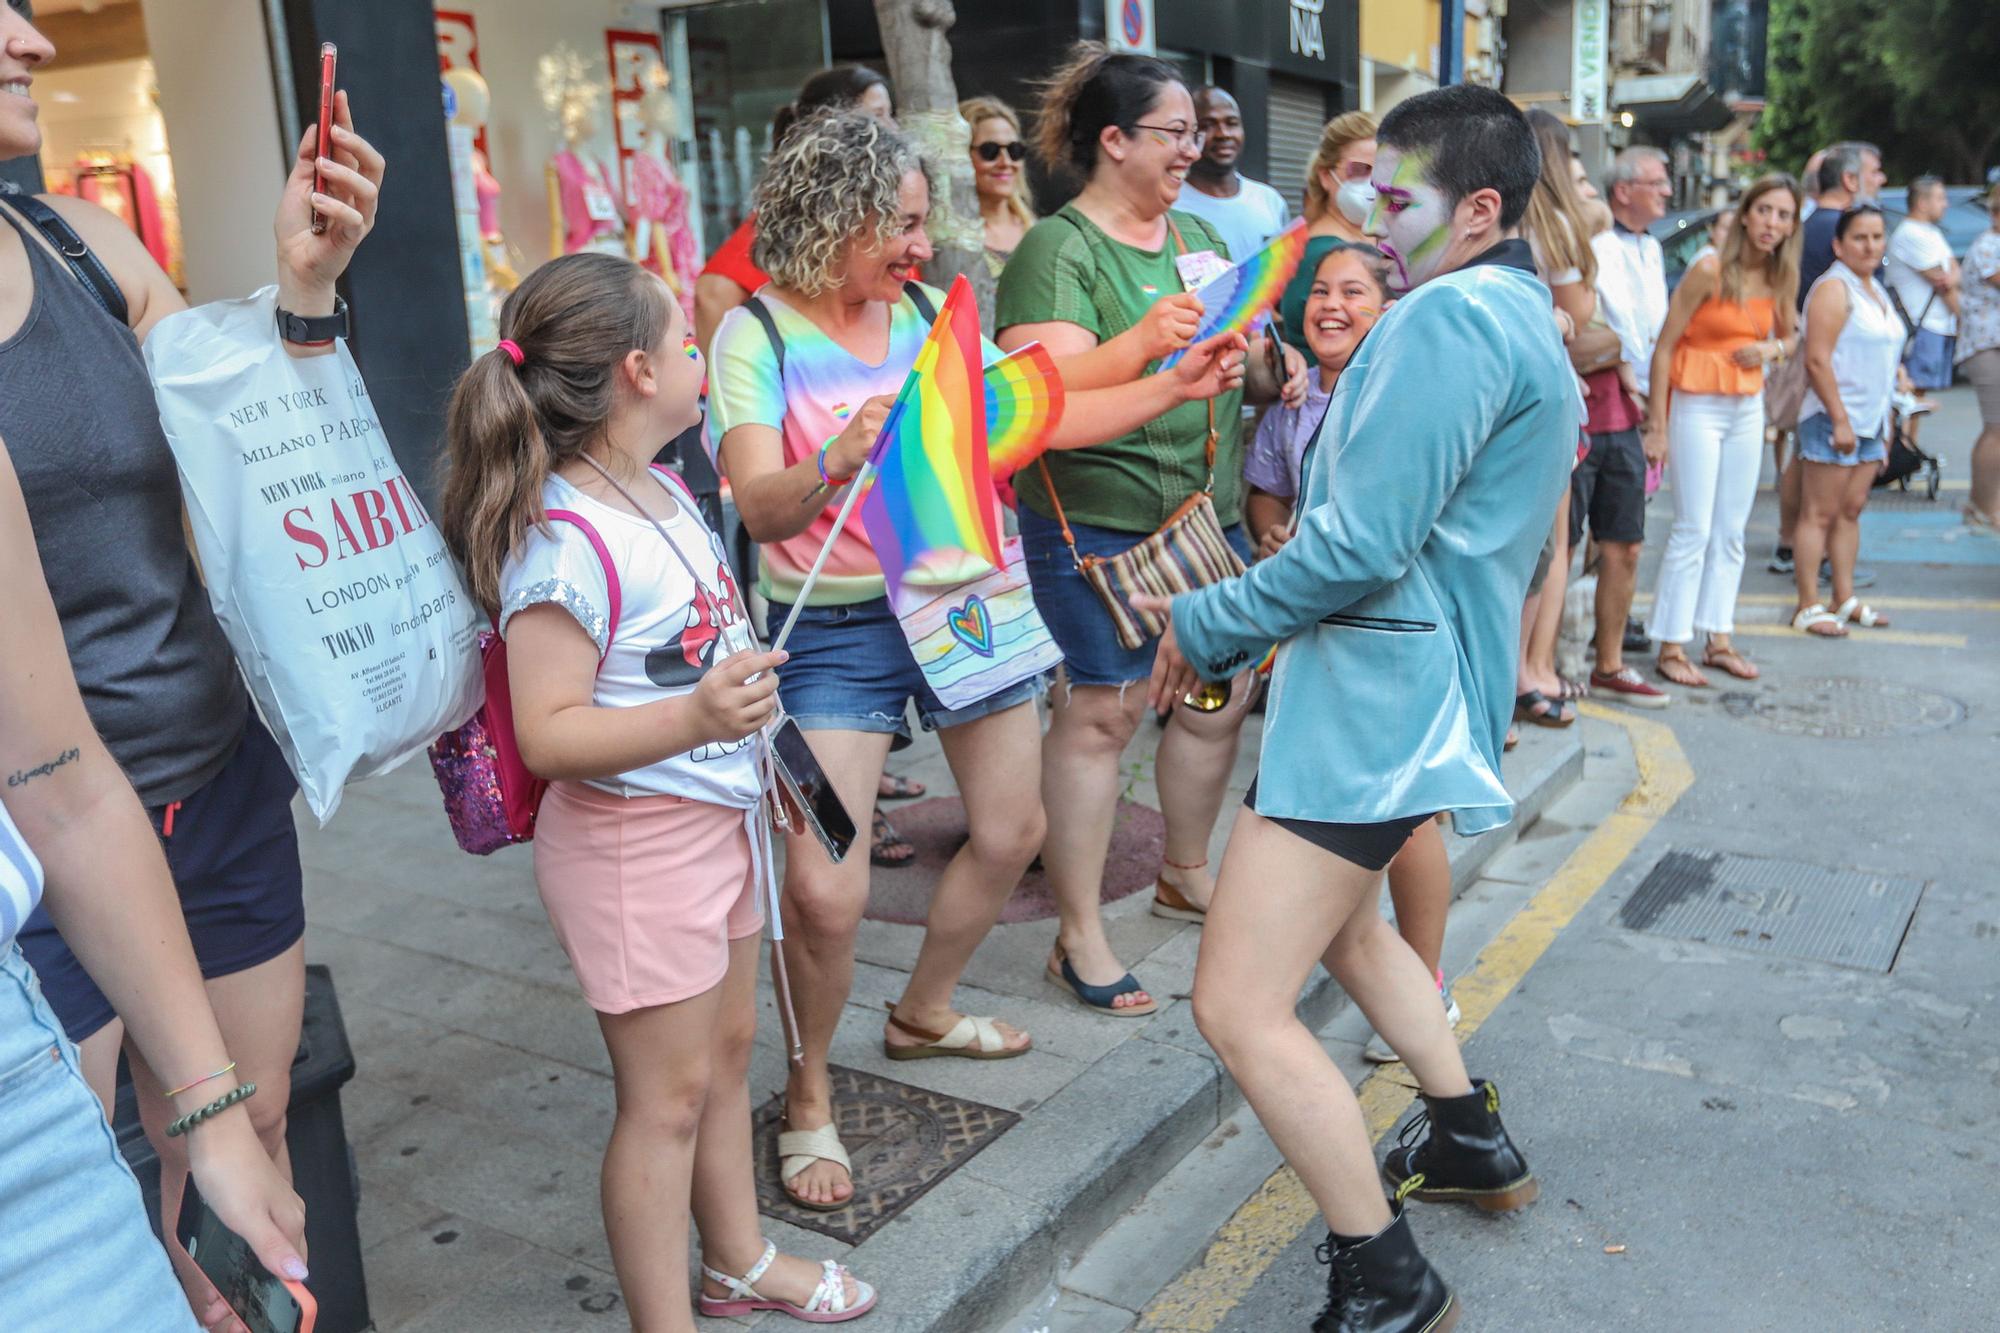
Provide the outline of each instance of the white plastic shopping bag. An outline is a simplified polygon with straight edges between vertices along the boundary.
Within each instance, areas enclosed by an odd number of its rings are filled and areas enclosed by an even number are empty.
[[[476,641],[482,618],[463,587],[438,529],[394,458],[345,342],[330,355],[296,358],[285,352],[275,325],[276,288],[269,286],[248,299],[213,303],[170,316],[153,328],[144,346],[165,433],[174,452],[210,599],[256,700],[321,824],[338,808],[344,782],[387,772],[466,720],[481,701],[482,685]]]

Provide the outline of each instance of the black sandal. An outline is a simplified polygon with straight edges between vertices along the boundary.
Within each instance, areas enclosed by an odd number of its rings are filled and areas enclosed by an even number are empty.
[[[916,858],[916,848],[896,832],[880,809],[874,812],[871,832],[872,840],[870,858],[873,865],[888,868],[899,868],[911,864]]]
[[[927,787],[922,783],[897,774],[884,772],[878,781],[878,800],[914,800],[926,795]]]
[[[1515,719],[1548,728],[1566,728],[1574,723],[1577,715],[1573,710],[1565,712],[1566,704],[1561,700],[1551,700],[1539,690],[1530,690],[1515,696]]]

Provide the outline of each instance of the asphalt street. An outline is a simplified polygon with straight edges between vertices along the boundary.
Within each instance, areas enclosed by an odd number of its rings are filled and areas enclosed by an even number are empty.
[[[1585,724],[1592,755],[1627,744],[1637,753],[1623,815],[1539,833],[1546,871],[1455,908],[1451,954],[1492,1004],[1465,1043],[1470,1070],[1499,1084],[1506,1121],[1544,1185],[1538,1204],[1503,1219],[1448,1206],[1412,1204],[1418,1241],[1464,1302],[1463,1330],[1964,1330],[1996,1327],[1991,1294],[2000,1256],[1995,1103],[2000,1053],[1990,1029],[2000,948],[1992,784],[2000,715],[2000,540],[1968,534],[1956,523],[1977,416],[1964,388],[1944,394],[1925,441],[1949,456],[1938,501],[1881,492],[1864,522],[1864,560],[1880,577],[1867,595],[1895,624],[1828,643],[1789,631],[1789,581],[1763,570],[1777,525],[1775,495],[1766,490],[1752,520],[1738,636],[1764,670],[1754,685],[1723,678],[1626,728],[1615,705]],[[1134,1327],[1186,1333],[1270,1333],[1305,1329],[1323,1301],[1325,1270],[1312,1255],[1325,1230],[1285,1171],[1265,1180],[1246,1206],[1240,1177],[1188,1202],[1212,1240],[1150,1297],[1090,1285],[1142,1242],[1122,1226],[1077,1264],[1075,1280],[1012,1327],[1090,1333]],[[1407,1097],[1392,1065],[1371,1092],[1384,1129]],[[1525,952],[1508,934],[1533,933],[1555,908],[1575,915]],[[1655,559],[1672,515],[1667,494],[1652,505],[1648,549]],[[1345,1061],[1355,1032],[1324,1034]],[[1646,883],[1663,862],[1681,878]]]

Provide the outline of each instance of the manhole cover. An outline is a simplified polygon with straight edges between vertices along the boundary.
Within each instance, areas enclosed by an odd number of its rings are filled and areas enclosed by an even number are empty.
[[[861,1243],[1020,1120],[1018,1114],[838,1066],[830,1067],[838,1131],[853,1163],[855,1195],[846,1207],[829,1213],[800,1208],[785,1195],[780,1184],[777,1139],[783,1106],[781,1093],[757,1111],[752,1129],[757,1150],[757,1191],[762,1212],[853,1245]]]
[[[1846,739],[1926,734],[1953,726],[1965,717],[1965,705],[1947,695],[1897,683],[1841,677],[1793,678],[1758,691],[1729,691],[1719,697],[1727,714],[1777,734]]]
[[[1717,853],[1695,853],[1669,850],[1620,909],[1619,924],[1636,931],[1884,972],[1892,965],[1925,884],[1920,881],[1825,868],[1806,863]]]

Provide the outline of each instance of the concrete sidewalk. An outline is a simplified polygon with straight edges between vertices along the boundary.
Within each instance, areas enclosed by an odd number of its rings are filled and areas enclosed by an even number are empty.
[[[526,851],[473,859],[454,847],[428,769],[421,761],[352,790],[329,829],[302,828],[309,914],[308,959],[332,965],[359,1069],[344,1102],[362,1181],[362,1234],[371,1303],[381,1330],[584,1330],[625,1326],[598,1210],[598,1167],[615,1109],[608,1057],[536,897]],[[964,1011],[1001,1015],[1034,1033],[1037,1048],[1021,1060],[889,1062],[881,1052],[882,1003],[900,994],[921,930],[873,920],[863,925],[856,984],[832,1054],[836,1064],[1019,1114],[1019,1122],[856,1248],[771,1220],[766,1232],[792,1252],[841,1258],[884,1289],[881,1307],[865,1323],[878,1333],[973,1329],[1016,1308],[1236,1109],[1241,1099],[1195,1031],[1188,1002],[1200,929],[1151,917],[1144,890],[1107,906],[1112,945],[1163,1005],[1149,1020],[1115,1020],[1088,1013],[1042,979],[1053,919],[999,926],[973,960],[958,1000]],[[1528,727],[1506,773],[1522,811],[1514,828],[1471,841],[1448,837],[1460,890],[1583,771],[1579,734]],[[757,1106],[783,1088],[784,1062],[767,980],[751,1098]],[[926,737],[893,766],[945,795],[953,789],[935,738]],[[1128,755],[1129,800],[1157,809],[1151,769],[1157,732],[1146,727]],[[1301,995],[1302,1010],[1317,1026],[1345,1004],[1321,972]],[[1255,720],[1224,810],[1234,809],[1254,770]],[[876,871],[878,884],[922,871]]]

